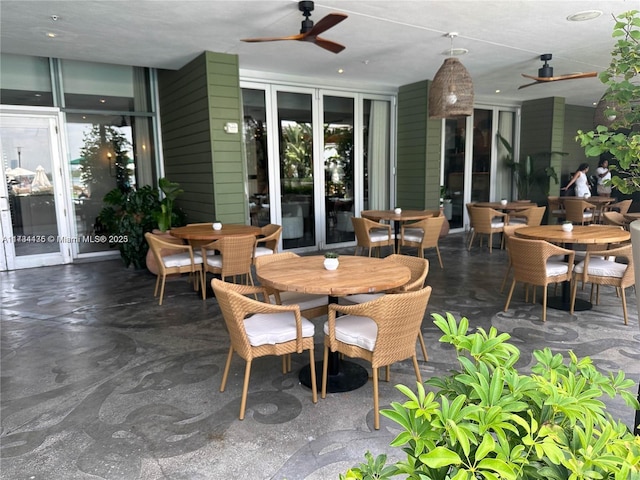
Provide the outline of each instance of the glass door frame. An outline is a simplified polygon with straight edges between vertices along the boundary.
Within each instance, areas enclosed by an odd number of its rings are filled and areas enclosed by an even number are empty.
[[[492,114],[490,166],[489,165],[490,179],[489,200],[496,200],[497,185],[495,181],[498,171],[503,167],[500,163],[502,159],[498,157],[499,147],[496,135],[499,129],[499,112],[509,112],[514,113],[514,123],[513,127],[514,137],[514,158],[518,158],[521,120],[521,109],[517,106],[476,104],[473,110],[490,110]],[[473,138],[474,116],[467,116],[465,120],[465,139],[464,172],[462,211],[463,219],[461,227],[450,229],[453,233],[469,230],[469,220],[465,205],[471,201],[472,193],[473,157]],[[440,185],[445,185],[445,160],[446,130],[445,126],[446,119],[442,119],[443,124],[441,141],[442,149],[441,154]]]
[[[364,184],[363,105],[365,100],[379,100],[388,101],[390,105],[389,132],[389,142],[390,160],[388,184],[392,204],[396,193],[395,178],[395,168],[396,96],[392,94],[370,93],[310,86],[290,85],[283,83],[266,83],[250,80],[240,80],[240,89],[262,90],[264,94],[267,125],[267,139],[266,144],[268,163],[268,188],[270,200],[270,219],[272,223],[282,224],[281,192],[280,149],[278,131],[278,107],[277,96],[279,92],[309,94],[312,100],[313,162],[314,190],[313,191],[315,244],[289,250],[294,251],[307,252],[327,248],[339,248],[353,245],[355,241],[327,244],[326,231],[326,214],[324,176],[324,96],[352,98],[354,103],[354,145],[353,184],[354,210],[356,217],[363,207]],[[244,179],[247,199],[249,202],[249,190],[248,179]]]
[[[48,123],[49,136],[51,148],[51,172],[54,191],[57,236],[54,240],[59,246],[59,250],[55,252],[20,256],[16,256],[15,246],[12,240],[14,236],[10,212],[8,206],[8,188],[5,181],[0,190],[0,233],[3,239],[0,251],[0,269],[9,270],[71,263],[73,258],[73,246],[74,230],[71,226],[69,220],[69,212],[73,211],[68,193],[69,189],[69,175],[64,166],[63,159],[67,158],[63,124],[63,115],[59,108],[39,107],[28,107],[0,106],[0,115],[3,125],[11,127],[11,119],[22,119],[29,118],[46,119]],[[0,171],[5,177],[5,165],[1,165]],[[44,241],[51,242],[49,235]],[[61,237],[70,241],[60,241]]]

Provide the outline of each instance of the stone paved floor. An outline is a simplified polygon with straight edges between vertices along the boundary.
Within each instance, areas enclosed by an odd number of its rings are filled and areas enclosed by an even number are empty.
[[[152,297],[155,278],[147,272],[124,269],[118,259],[106,261],[0,273],[2,309],[1,356],[1,477],[8,479],[328,479],[362,461],[367,450],[399,459],[397,451],[387,446],[397,430],[383,417],[380,431],[373,430],[371,384],[347,393],[333,394],[313,405],[309,390],[299,384],[296,372],[307,362],[308,355],[293,358],[293,373],[282,376],[279,358],[266,358],[254,361],[245,421],[237,419],[244,362],[235,357],[225,393],[218,392],[229,339],[214,297],[203,302],[184,280],[170,282],[163,307]],[[523,353],[518,366],[526,371],[532,363],[532,350],[548,346],[556,352],[575,351],[578,356],[591,356],[598,367],[606,371],[624,370],[636,383],[640,377],[640,334],[634,289],[628,291],[630,325],[623,326],[621,305],[611,288],[603,288],[601,305],[575,314],[549,309],[546,324],[541,323],[541,305],[525,304],[522,289],[517,289],[509,312],[502,312],[506,296],[499,291],[506,266],[506,252],[475,247],[469,253],[464,247],[464,235],[454,234],[441,241],[445,269],[441,271],[433,254],[426,252],[432,262],[427,281],[434,289],[422,328],[431,361],[419,361],[423,378],[446,373],[454,363],[453,350],[440,344],[430,314],[436,312],[468,317],[472,326],[495,327],[510,334]],[[380,385],[381,407],[402,399],[394,384],[413,384],[415,378],[409,361],[392,367],[392,381]],[[624,404],[607,401],[611,414],[631,426],[635,415]],[[321,359],[323,318],[316,319],[316,356]]]

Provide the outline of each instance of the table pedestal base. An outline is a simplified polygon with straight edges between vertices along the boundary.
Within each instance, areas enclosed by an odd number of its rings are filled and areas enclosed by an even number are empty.
[[[327,378],[327,393],[333,393],[348,392],[359,388],[368,382],[368,373],[366,369],[360,365],[349,361],[339,360],[339,371],[335,374],[328,373]],[[310,365],[307,365],[300,370],[299,379],[302,384],[311,389],[311,374]],[[317,390],[321,392],[322,384],[322,376],[323,362],[318,360],[315,364]]]
[[[547,307],[559,310],[567,311],[571,311],[571,302],[564,299],[561,295],[556,297],[549,297],[547,300]],[[576,298],[575,302],[574,311],[584,311],[592,309],[592,304],[588,301]]]

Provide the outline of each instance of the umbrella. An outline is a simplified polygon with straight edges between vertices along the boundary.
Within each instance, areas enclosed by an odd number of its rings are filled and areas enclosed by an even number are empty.
[[[47,176],[43,167],[39,165],[36,169],[35,176],[31,184],[32,191],[43,191],[50,190],[52,186],[50,181]]]
[[[21,167],[17,167],[15,168],[6,170],[6,174],[9,175],[16,177],[23,176],[32,176],[36,173],[32,171]]]

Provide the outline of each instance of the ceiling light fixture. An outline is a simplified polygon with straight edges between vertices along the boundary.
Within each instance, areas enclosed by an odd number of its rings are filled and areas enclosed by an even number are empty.
[[[58,35],[56,33],[52,32],[46,32],[46,36],[49,38],[56,38]]]
[[[584,21],[591,20],[597,18],[602,15],[603,12],[599,10],[585,10],[587,11],[582,11],[568,16],[567,19],[569,21]]]
[[[472,115],[473,111],[474,94],[471,76],[459,60],[453,57],[453,39],[459,35],[455,31],[444,35],[451,39],[450,57],[446,59],[436,74],[430,86],[428,104],[429,118],[452,118]]]

